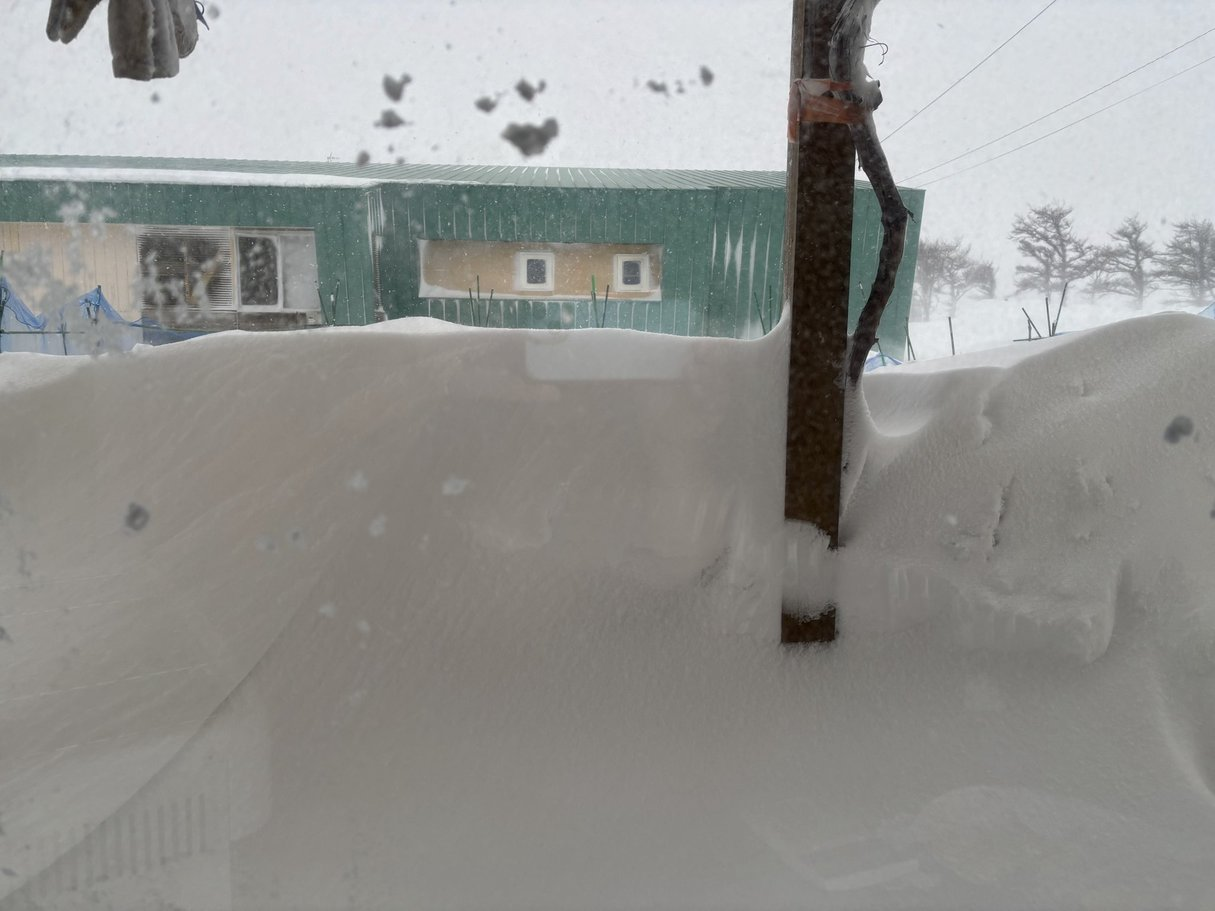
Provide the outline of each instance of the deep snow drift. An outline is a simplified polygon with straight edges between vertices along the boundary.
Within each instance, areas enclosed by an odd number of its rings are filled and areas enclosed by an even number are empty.
[[[1215,904],[1215,608],[1212,603],[1215,485],[1214,321],[1165,314],[985,355],[880,372],[867,377],[841,552],[833,559],[794,532],[789,552],[782,519],[785,326],[759,342],[672,338],[609,330],[570,332],[472,330],[423,320],[278,335],[231,334],[96,359],[4,354],[0,369],[0,907],[361,908],[726,908],[1209,907]],[[833,577],[841,600],[842,639],[829,649],[787,650],[775,643],[781,587],[820,586]]]

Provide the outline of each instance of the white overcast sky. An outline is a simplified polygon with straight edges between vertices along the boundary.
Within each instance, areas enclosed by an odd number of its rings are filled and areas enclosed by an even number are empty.
[[[104,154],[351,161],[364,149],[377,161],[509,164],[524,161],[499,135],[507,123],[557,118],[561,135],[531,165],[783,169],[791,4],[786,0],[218,0],[208,4],[212,26],[177,78],[145,84],[112,79],[103,8],[73,46],[52,45],[44,36],[48,0],[0,0],[5,17],[5,79],[0,81],[0,153]],[[1215,60],[1022,151],[935,183],[927,183],[1042,135],[1215,55],[1215,32],[1073,107],[953,165],[908,180],[913,175],[999,136],[1120,76],[1215,27],[1215,5],[1206,0],[1058,0],[1011,43],[886,143],[896,180],[927,189],[925,236],[962,235],[999,266],[1001,286],[1007,292],[1016,258],[1006,235],[1013,216],[1028,205],[1055,200],[1075,206],[1078,227],[1096,239],[1130,213],[1141,213],[1162,240],[1172,220],[1215,217],[1211,148],[1215,142]],[[883,0],[875,13],[874,36],[890,48],[869,50],[870,70],[882,81],[886,102],[877,114],[884,135],[927,104],[1046,6],[1049,0]],[[403,101],[393,105],[380,88],[384,73],[411,75]],[[511,90],[521,77],[547,86],[529,105]],[[410,124],[390,131],[373,125],[391,106]],[[472,104],[481,95],[502,96],[490,115]],[[650,79],[668,83],[669,96],[645,88]],[[698,80],[702,64],[715,75],[708,87]]]

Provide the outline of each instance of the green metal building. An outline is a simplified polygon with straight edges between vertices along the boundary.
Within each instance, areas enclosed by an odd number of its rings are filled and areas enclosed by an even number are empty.
[[[205,237],[208,263],[227,257],[231,267],[207,278],[211,299],[209,328],[274,328],[315,323],[364,324],[386,318],[425,316],[490,327],[619,327],[674,334],[750,338],[769,328],[779,311],[785,194],[784,173],[267,162],[0,155],[0,243],[11,262],[42,244],[48,262],[62,261],[60,285],[103,286],[125,315],[150,315],[148,256]],[[904,189],[903,198],[913,215],[896,289],[879,330],[886,353],[904,352],[924,191]],[[856,184],[850,316],[855,321],[875,269],[881,227],[876,201],[867,183]],[[78,247],[75,267],[51,248],[67,244]],[[198,275],[187,261],[174,274],[188,286]],[[107,240],[98,241],[81,228],[105,224]]]

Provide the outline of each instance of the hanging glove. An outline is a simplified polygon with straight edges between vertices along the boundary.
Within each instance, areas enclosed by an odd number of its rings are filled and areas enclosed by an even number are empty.
[[[198,40],[198,22],[203,21],[201,5],[192,0],[109,0],[109,36],[115,77],[142,80],[175,76],[179,70],[179,60],[192,52]],[[49,40],[68,43],[76,38],[101,0],[51,0],[47,31]]]
[[[194,50],[199,36],[198,27],[199,22],[206,24],[201,11],[200,4],[196,4],[194,0],[170,0],[170,5],[179,57],[184,59]]]
[[[109,0],[109,33],[114,76],[142,80],[172,77],[179,72],[179,59],[192,52],[197,42],[197,10],[192,0]]]
[[[65,44],[70,42],[80,33],[93,9],[99,4],[102,0],[51,0],[47,29],[47,36],[52,41],[60,41]]]

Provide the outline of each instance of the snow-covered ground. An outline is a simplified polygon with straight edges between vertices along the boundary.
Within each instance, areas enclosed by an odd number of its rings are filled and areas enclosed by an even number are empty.
[[[954,310],[951,325],[947,306],[936,306],[930,319],[910,321],[908,330],[915,357],[921,360],[985,351],[1049,335],[1046,302],[1043,296],[1014,296],[1007,298],[960,301]],[[1052,295],[1049,319],[1057,324],[1057,331],[1063,334],[1112,324],[1119,321],[1162,312],[1196,312],[1200,307],[1179,300],[1170,292],[1156,292],[1140,307],[1126,297],[1114,295],[1093,296],[1083,290],[1070,293],[1060,309],[1058,294]]]
[[[0,908],[1158,908],[1215,907],[1215,570],[1214,321],[1165,313],[1046,341],[882,371],[865,378],[841,550],[834,558],[782,522],[785,323],[761,341],[674,338],[610,330],[567,332],[476,330],[423,320],[285,334],[229,334],[97,359],[5,354],[0,364]],[[834,579],[843,636],[831,648],[789,649],[776,643],[782,586],[824,588]]]

